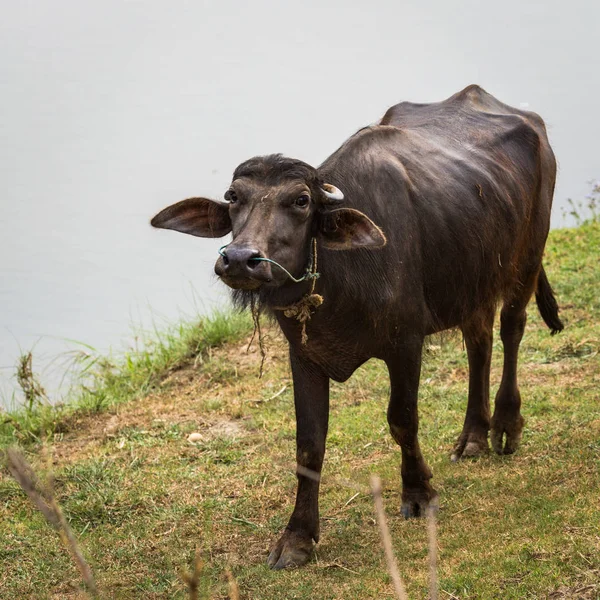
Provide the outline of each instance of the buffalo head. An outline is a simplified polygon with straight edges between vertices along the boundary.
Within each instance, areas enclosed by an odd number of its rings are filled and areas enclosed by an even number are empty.
[[[222,248],[214,270],[227,285],[235,289],[254,290],[262,286],[279,287],[287,281],[289,274],[299,279],[305,272],[310,261],[311,238],[316,237],[321,246],[333,250],[382,247],[387,242],[382,232],[364,213],[343,206],[344,194],[330,183],[321,181],[318,171],[306,163],[276,155],[252,158],[235,169],[232,182],[224,197],[226,202],[200,198],[190,198],[165,208],[152,219],[151,223],[154,227],[174,230],[201,237],[222,237],[232,231],[232,242]]]

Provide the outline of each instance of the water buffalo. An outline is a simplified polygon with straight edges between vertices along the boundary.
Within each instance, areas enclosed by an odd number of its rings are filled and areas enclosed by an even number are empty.
[[[452,460],[486,453],[490,434],[493,449],[502,455],[516,451],[523,425],[517,379],[518,350],[526,322],[526,307],[534,291],[541,316],[554,334],[562,329],[558,307],[541,262],[548,230],[557,165],[540,116],[510,107],[473,84],[443,102],[428,104],[401,103],[390,108],[379,123],[359,130],[317,168],[278,154],[253,158],[237,166],[224,202],[195,197],[167,207],[152,219],[152,225],[203,237],[234,235],[216,262],[215,272],[232,289],[235,303],[245,305],[254,297],[263,310],[273,313],[289,343],[297,427],[298,488],[295,507],[285,531],[274,545],[267,563],[276,569],[305,564],[319,535],[318,481],[306,471],[321,472],[328,426],[329,380],[346,381],[363,362],[376,357],[388,366],[391,390],[387,417],[392,436],[401,448],[402,512],[406,517],[419,516],[437,497],[429,481],[432,476],[419,448],[417,401],[424,336],[458,326],[464,336],[469,362],[469,389],[465,423],[452,452]],[[502,303],[500,333],[504,348],[504,367],[492,417],[489,404],[489,385],[493,322],[498,303]]]

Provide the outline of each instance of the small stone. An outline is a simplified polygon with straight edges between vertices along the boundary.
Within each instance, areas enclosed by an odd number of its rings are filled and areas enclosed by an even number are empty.
[[[196,432],[194,432],[190,434],[189,435],[187,439],[189,443],[196,443],[201,441],[204,439],[203,438],[202,434]]]

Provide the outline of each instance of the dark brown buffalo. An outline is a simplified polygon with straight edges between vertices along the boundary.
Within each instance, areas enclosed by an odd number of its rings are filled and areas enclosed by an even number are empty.
[[[503,104],[477,86],[471,86],[442,102],[430,104],[401,103],[389,109],[379,124],[360,129],[318,168],[277,155],[251,158],[236,169],[224,203],[196,197],[166,208],[152,220],[152,225],[204,237],[221,237],[233,231],[233,239],[216,263],[215,271],[234,291],[234,301],[245,305],[254,294],[262,309],[274,314],[289,343],[297,424],[297,463],[306,469],[321,473],[328,425],[330,379],[345,381],[363,363],[373,357],[386,362],[392,386],[387,416],[390,430],[402,453],[402,513],[407,517],[420,515],[437,496],[429,481],[432,476],[419,448],[417,401],[424,336],[459,326],[464,336],[470,368],[468,402],[463,429],[453,449],[453,459],[487,452],[489,430],[494,451],[506,454],[516,451],[523,427],[517,378],[518,350],[526,322],[526,307],[534,291],[541,315],[554,334],[562,329],[557,305],[542,265],[556,175],[556,164],[541,117]],[[319,536],[318,481],[299,468],[296,504],[288,524],[269,556],[268,564],[277,569],[306,563]],[[504,368],[492,418],[488,401],[494,314],[498,303],[502,302],[500,335],[504,346]],[[299,279],[311,266],[315,239],[320,277],[312,291],[313,279],[294,283],[280,266]]]

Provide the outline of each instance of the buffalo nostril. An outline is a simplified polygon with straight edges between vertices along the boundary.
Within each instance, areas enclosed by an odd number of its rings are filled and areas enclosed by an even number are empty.
[[[229,265],[229,259],[225,253],[223,253],[222,256],[224,265],[227,266]]]
[[[261,260],[258,259],[262,258],[261,253],[257,251],[254,251],[251,256],[247,261],[247,265],[249,269],[254,269],[260,264]]]

